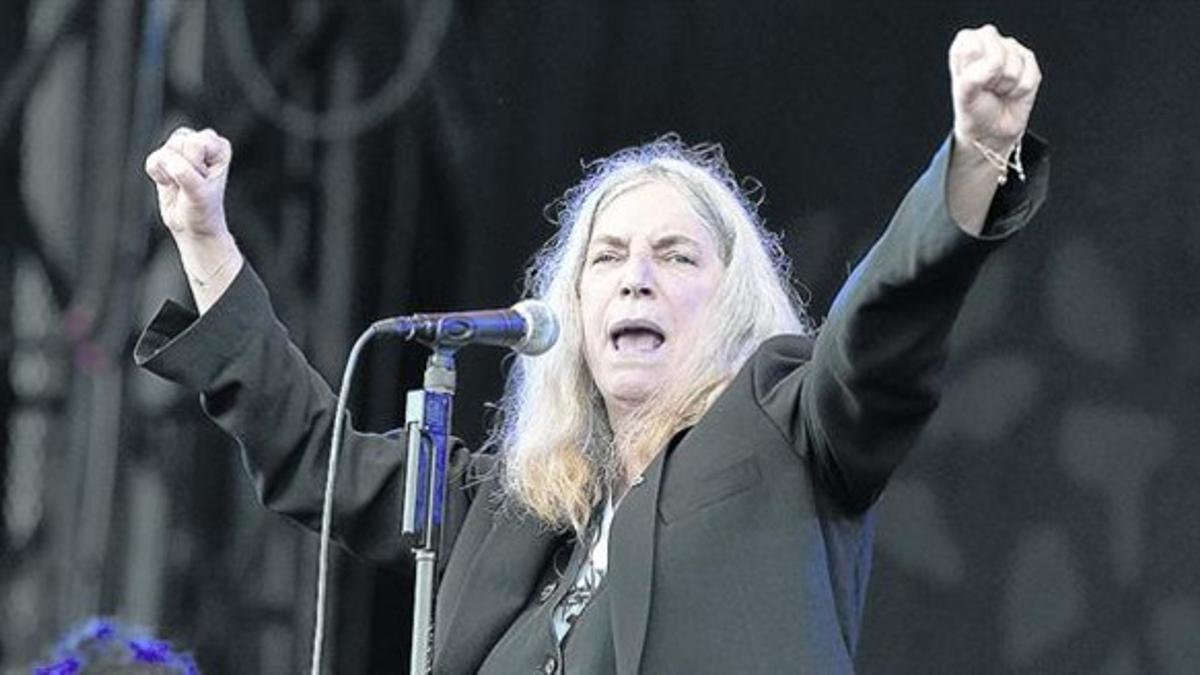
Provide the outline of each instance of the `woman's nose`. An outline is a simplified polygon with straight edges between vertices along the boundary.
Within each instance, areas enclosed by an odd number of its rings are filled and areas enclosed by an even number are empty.
[[[647,297],[653,294],[653,285],[651,277],[652,273],[645,261],[637,259],[632,259],[628,263],[622,277],[620,287],[620,293],[622,297]]]

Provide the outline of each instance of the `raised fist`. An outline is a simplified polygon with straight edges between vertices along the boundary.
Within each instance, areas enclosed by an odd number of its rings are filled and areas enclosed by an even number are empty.
[[[174,131],[163,145],[148,156],[145,163],[145,171],[156,184],[159,208],[163,222],[177,240],[183,237],[197,239],[225,235],[227,231],[223,202],[227,176],[232,157],[232,150],[230,142],[209,128],[198,132],[181,126]]]
[[[1017,143],[1025,131],[1041,79],[1041,72],[1034,53],[1014,39],[1000,34],[994,26],[986,25],[976,29],[964,29],[957,34],[949,50],[949,65],[951,76],[955,136],[962,141],[980,143],[999,153],[1005,153]]]

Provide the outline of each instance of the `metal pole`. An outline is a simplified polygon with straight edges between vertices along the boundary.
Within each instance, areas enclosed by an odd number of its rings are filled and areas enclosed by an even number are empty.
[[[408,392],[406,408],[406,428],[408,435],[408,455],[405,467],[406,477],[402,529],[404,535],[416,538],[414,553],[416,561],[410,675],[424,675],[431,671],[434,632],[433,613],[436,590],[436,569],[445,501],[452,405],[456,382],[453,349],[436,347],[427,362],[423,389]]]

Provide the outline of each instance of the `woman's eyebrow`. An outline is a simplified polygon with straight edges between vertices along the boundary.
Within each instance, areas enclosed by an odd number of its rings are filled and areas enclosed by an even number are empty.
[[[659,250],[681,245],[687,245],[693,247],[699,248],[699,242],[689,236],[681,234],[667,234],[655,240],[652,245],[652,249]]]
[[[609,246],[622,249],[628,247],[628,239],[612,235],[596,235],[588,245],[588,249],[598,246]]]

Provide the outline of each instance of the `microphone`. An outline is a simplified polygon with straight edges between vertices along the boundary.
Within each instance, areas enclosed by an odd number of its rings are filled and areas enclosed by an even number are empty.
[[[521,354],[535,356],[546,352],[557,340],[559,333],[558,321],[547,303],[537,300],[524,300],[507,309],[418,314],[382,319],[371,326],[378,331],[397,334],[408,340],[415,339],[431,347],[442,346],[459,347],[471,344],[481,344],[508,347]]]

